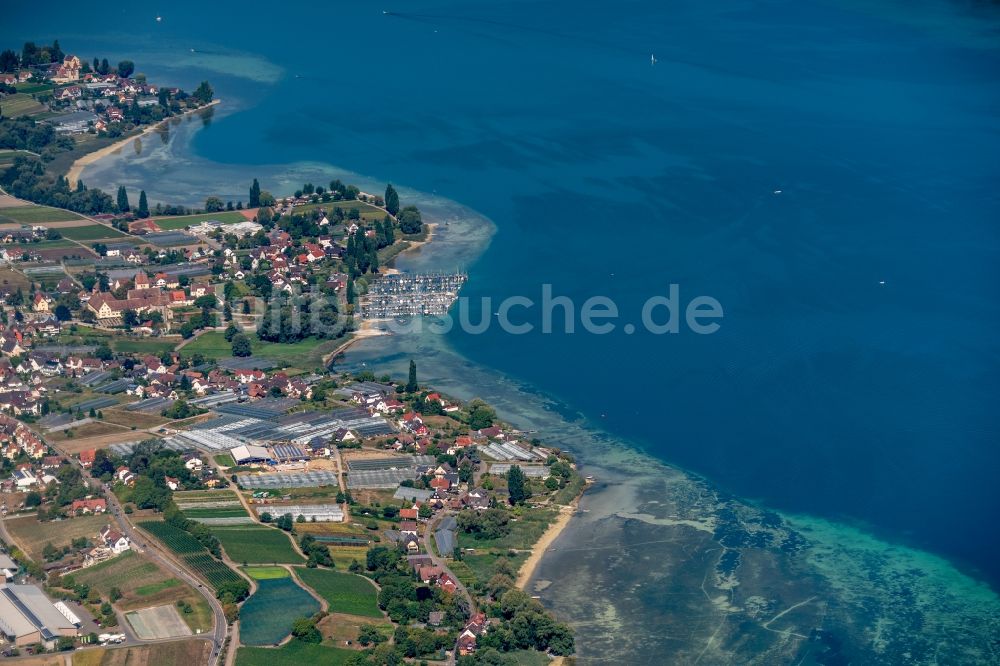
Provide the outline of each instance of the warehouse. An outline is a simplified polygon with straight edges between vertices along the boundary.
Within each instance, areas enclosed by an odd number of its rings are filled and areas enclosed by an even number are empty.
[[[36,585],[0,585],[0,631],[9,640],[19,647],[41,642],[51,644],[60,636],[77,636],[77,628],[44,594]]]
[[[237,465],[242,465],[254,463],[272,462],[271,455],[265,447],[253,445],[240,445],[231,449],[230,453]]]

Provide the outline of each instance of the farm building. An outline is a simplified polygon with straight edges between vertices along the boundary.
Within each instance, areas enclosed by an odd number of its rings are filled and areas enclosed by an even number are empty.
[[[36,585],[0,585],[0,631],[17,646],[24,646],[36,643],[52,643],[60,636],[77,636],[77,626],[52,603]]]

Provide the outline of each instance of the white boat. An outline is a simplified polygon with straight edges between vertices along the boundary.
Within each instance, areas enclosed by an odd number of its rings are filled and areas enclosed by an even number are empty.
[[[654,54],[651,54],[650,58],[651,62],[651,65],[655,65],[657,62],[657,60]]]

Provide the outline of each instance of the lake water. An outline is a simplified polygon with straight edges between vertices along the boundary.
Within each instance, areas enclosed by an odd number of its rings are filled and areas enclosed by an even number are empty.
[[[390,180],[441,220],[437,248],[404,260],[405,266],[468,270],[471,278],[463,294],[472,298],[541,297],[543,285],[581,305],[591,295],[609,296],[622,316],[610,334],[507,334],[494,325],[482,335],[415,336],[365,343],[348,360],[398,368],[414,353],[426,378],[447,382],[456,394],[491,396],[516,412],[519,398],[547,409],[520,408],[595,465],[626,443],[707,479],[717,492],[735,495],[808,523],[817,542],[834,533],[872,556],[916,557],[948,581],[1000,583],[997,559],[998,447],[1000,197],[1000,56],[996,10],[957,3],[761,2],[409,2],[402,7],[289,2],[260,13],[241,4],[178,1],[163,9],[136,2],[110,21],[78,6],[52,17],[44,32],[28,7],[10,7],[0,34],[8,44],[59,37],[64,48],[84,56],[131,57],[151,79],[192,87],[207,77],[223,100],[208,128],[188,120],[134,154],[85,171],[88,185],[145,187],[154,201],[196,204],[212,193],[244,200],[251,177],[281,195],[307,180],[320,184],[337,175],[377,192]],[[677,283],[682,304],[702,295],[717,298],[726,313],[714,335],[625,333],[649,297],[665,294]],[[538,307],[511,316],[538,324]],[[978,589],[985,607],[995,610],[995,594]],[[825,580],[838,577],[812,561]]]

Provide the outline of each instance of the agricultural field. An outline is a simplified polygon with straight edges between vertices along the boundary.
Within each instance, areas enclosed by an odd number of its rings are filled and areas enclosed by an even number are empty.
[[[235,665],[240,666],[301,666],[301,664],[322,664],[326,666],[341,666],[357,653],[351,650],[319,644],[311,644],[300,641],[292,641],[278,649],[247,647],[240,647],[237,651]]]
[[[206,550],[201,543],[187,532],[162,521],[143,521],[136,524],[154,536],[175,553],[183,555],[202,553]]]
[[[31,95],[24,93],[18,93],[13,95],[6,97],[0,103],[0,109],[5,117],[11,118],[20,116],[37,114],[46,111],[46,107],[33,98]]]
[[[181,613],[181,617],[193,632],[205,632],[211,629],[213,621],[211,610],[204,598],[188,585],[172,576],[165,570],[153,562],[144,558],[133,551],[127,551],[115,558],[71,574],[75,581],[86,584],[100,592],[106,598],[113,586],[122,591],[123,598],[114,604],[123,612],[159,605],[174,605],[180,601],[188,603],[191,613]]]
[[[74,538],[86,537],[93,542],[97,539],[100,531],[108,522],[107,518],[99,515],[83,516],[57,521],[40,522],[33,516],[10,519],[5,520],[6,527],[22,550],[32,559],[38,562],[43,562],[42,551],[46,544],[50,543],[59,548],[69,545]]]
[[[303,583],[329,602],[329,611],[368,617],[382,618],[383,614],[377,606],[377,590],[369,580],[361,576],[324,569],[297,568],[296,573]]]
[[[102,239],[118,239],[127,236],[113,227],[100,224],[91,224],[91,225],[68,227],[61,227],[57,230],[65,238],[80,241],[88,241]]]
[[[215,220],[226,224],[242,222],[248,219],[239,212],[235,211],[222,211],[222,212],[193,215],[188,216],[168,217],[155,218],[153,222],[164,231],[182,229],[187,226],[196,225],[208,220]]]
[[[275,528],[265,527],[224,527],[212,527],[212,532],[220,541],[229,558],[238,563],[283,563],[298,564],[303,562],[302,556],[293,548],[288,536],[283,532]]]
[[[214,456],[213,459],[216,464],[225,467],[235,467],[235,462],[230,454],[220,454]]]
[[[189,639],[157,643],[153,645],[132,647],[104,648],[90,649],[74,652],[72,656],[72,666],[153,666],[159,664],[210,664],[211,643],[203,639]],[[59,655],[59,664],[63,663],[63,657]]]
[[[187,566],[195,571],[211,584],[217,590],[220,586],[240,580],[240,577],[230,568],[222,562],[215,559],[206,552],[202,554],[188,555],[184,557]]]
[[[316,625],[324,640],[334,645],[348,645],[347,641],[359,647],[357,643],[361,630],[366,626],[373,627],[388,641],[392,638],[395,626],[389,621],[337,613],[330,613]]]
[[[29,94],[48,93],[54,89],[54,85],[47,83],[19,83],[15,85],[16,93]]]
[[[0,223],[37,224],[58,221],[83,219],[78,215],[70,211],[58,208],[36,205],[27,206],[7,207],[0,210]]]
[[[258,589],[242,606],[240,612],[240,641],[247,645],[273,645],[278,643],[290,633],[292,624],[298,618],[310,616],[320,610],[320,603],[292,579],[288,577],[257,580]]]

